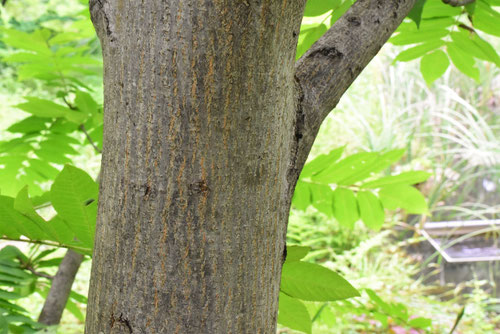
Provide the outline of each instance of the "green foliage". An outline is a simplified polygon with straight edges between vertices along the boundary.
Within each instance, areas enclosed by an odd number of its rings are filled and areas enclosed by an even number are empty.
[[[311,334],[312,330],[312,323],[310,315],[304,303],[297,299],[289,296],[284,293],[280,292],[279,297],[279,304],[278,323],[289,328],[303,332],[309,334]]]
[[[444,74],[449,66],[450,62],[460,71],[479,82],[479,71],[476,63],[480,60],[488,61],[500,67],[500,58],[498,54],[482,34],[500,37],[500,13],[498,9],[498,3],[492,0],[478,0],[464,7],[453,7],[444,3],[440,0],[419,0],[389,42],[395,45],[409,47],[398,54],[394,61],[410,61],[421,57],[421,73],[429,85]],[[327,1],[309,0],[306,5],[305,14],[298,41],[297,58],[303,55],[352,5],[355,1],[349,0],[331,0]]]
[[[287,247],[287,257],[282,269],[278,323],[284,326],[307,333],[311,333],[312,320],[303,302],[301,301],[334,301],[359,296],[359,292],[348,282],[335,272],[327,268],[317,264],[300,261],[309,251],[309,247],[293,246]]]
[[[0,40],[9,48],[3,60],[7,65],[17,67],[18,80],[26,82],[42,82],[51,98],[43,98],[35,96],[24,96],[24,102],[14,107],[32,115],[10,126],[7,130],[11,134],[8,139],[0,142],[0,187],[3,195],[13,196],[27,184],[31,195],[41,195],[44,191],[43,184],[54,179],[63,164],[72,163],[72,157],[78,155],[85,145],[92,144],[100,151],[102,138],[102,106],[96,102],[95,93],[85,82],[99,81],[102,75],[102,63],[92,44],[96,37],[88,16],[88,12],[81,12],[64,31],[39,27],[32,31],[23,31],[11,28],[0,28]]]
[[[44,326],[37,323],[30,318],[28,312],[12,301],[27,297],[35,291],[38,278],[34,273],[25,269],[36,267],[36,263],[43,259],[45,255],[41,253],[36,259],[30,259],[23,254],[19,249],[13,246],[6,246],[0,250],[0,333],[4,334],[11,333],[33,333]]]
[[[21,235],[33,242],[63,247],[72,248],[85,254],[91,254],[95,229],[98,188],[97,184],[83,170],[67,165],[58,175],[49,193],[43,197],[42,207],[52,206],[57,214],[47,221],[39,215],[32,201],[29,197],[27,187],[23,188],[15,198],[0,195],[0,234],[5,238],[12,240],[21,240]]]
[[[293,206],[300,211],[312,206],[329,217],[334,217],[343,226],[352,228],[355,222],[361,219],[366,225],[375,230],[379,230],[384,220],[384,208],[389,210],[404,209],[409,213],[422,214],[427,214],[428,210],[425,198],[413,185],[424,182],[431,174],[421,171],[405,172],[397,175],[381,176],[379,173],[387,169],[402,157],[404,150],[394,150],[383,153],[375,152],[362,152],[351,155],[339,161],[344,148],[339,148],[325,155],[320,155],[310,162],[306,164],[299,179],[292,202]]]
[[[477,60],[488,61],[500,67],[500,58],[498,54],[485,38],[481,37],[481,33],[498,37],[500,29],[500,13],[493,3],[485,0],[477,0],[471,5],[464,7],[453,7],[436,0],[420,0],[415,7],[409,17],[416,22],[404,21],[398,29],[396,35],[391,38],[390,42],[395,45],[412,45],[396,57],[395,61],[409,61],[421,57],[421,72],[428,85],[444,74],[451,61],[458,70],[479,82],[479,71],[477,67]]]

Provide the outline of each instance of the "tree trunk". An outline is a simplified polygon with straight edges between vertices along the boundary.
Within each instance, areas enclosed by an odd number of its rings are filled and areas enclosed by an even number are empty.
[[[105,96],[104,144],[99,207],[86,333],[271,333],[275,331],[279,288],[291,191],[295,181],[289,172],[294,153],[296,96],[294,80],[295,50],[304,1],[201,1],[147,1],[91,1],[92,17],[103,47]]]
[[[81,254],[69,249],[65,255],[52,282],[49,293],[44,303],[38,322],[47,325],[54,325],[59,324],[68,299],[70,295],[72,286],[76,275],[85,255]]]
[[[377,52],[417,0],[359,0],[296,66],[295,51],[305,0],[172,0],[158,1],[90,0],[91,16],[103,48],[104,64],[104,141],[98,217],[86,327],[86,334],[131,333],[221,333],[275,333],[281,269],[285,256],[285,236],[291,198],[295,184],[321,122],[355,78]]]

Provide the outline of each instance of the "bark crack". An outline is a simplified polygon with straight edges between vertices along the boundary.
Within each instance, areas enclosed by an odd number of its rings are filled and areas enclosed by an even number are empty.
[[[113,312],[110,319],[110,328],[113,332],[126,333],[123,331],[127,331],[129,334],[133,334],[133,330],[131,325],[128,319],[124,317],[124,316],[121,312],[118,317],[116,317]]]

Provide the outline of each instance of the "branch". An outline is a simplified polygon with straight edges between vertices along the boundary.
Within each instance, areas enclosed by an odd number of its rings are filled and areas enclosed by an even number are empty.
[[[54,325],[59,324],[64,310],[69,298],[74,281],[79,268],[83,260],[84,256],[69,249],[65,255],[52,282],[52,284],[48,295],[45,301],[40,315],[38,321],[43,324],[48,325]]]
[[[337,104],[342,96],[356,78],[378,52],[414,6],[417,0],[358,0],[297,62],[295,68],[295,78],[299,87],[298,109],[303,120],[302,128],[295,165],[296,169],[300,171],[306,159],[321,124],[324,119]]]
[[[83,132],[86,138],[93,147],[96,152],[100,154],[102,153],[102,150],[99,149],[97,145],[90,136],[85,127],[84,124],[80,124],[79,129],[80,130]]]
[[[30,263],[25,263],[21,257],[18,257],[18,259],[21,263],[21,268],[25,269],[29,271],[35,275],[39,277],[47,278],[47,279],[51,280],[55,277],[45,273],[36,271],[31,265]]]
[[[22,242],[41,245],[49,246],[54,247],[71,249],[77,251],[77,252],[88,253],[92,251],[91,249],[83,247],[75,246],[71,245],[61,244],[54,242],[38,240],[23,239],[19,239],[11,238],[3,236],[0,236],[0,240],[4,240],[18,242]]]
[[[454,7],[465,6],[474,2],[476,1],[474,0],[442,0],[443,3],[448,4]]]

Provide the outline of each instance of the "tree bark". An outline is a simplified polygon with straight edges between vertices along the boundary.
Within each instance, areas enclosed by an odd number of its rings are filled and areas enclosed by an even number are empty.
[[[90,0],[91,16],[103,48],[104,64],[104,138],[99,207],[86,327],[86,334],[115,333],[275,333],[281,269],[285,256],[285,236],[291,198],[299,174],[320,124],[332,102],[317,104],[312,97],[324,98],[327,89],[340,96],[367,62],[362,50],[352,50],[339,60],[326,49],[313,55],[308,52],[296,67],[294,59],[305,0],[200,0],[158,1]],[[381,15],[381,20],[397,12],[388,29],[395,29],[415,0],[358,0],[365,6],[379,6],[379,12],[359,13],[360,24],[353,27],[354,31],[371,23],[364,15]],[[310,66],[326,77],[334,66],[344,73],[347,55],[361,59],[350,77],[336,86],[318,76],[308,77],[304,74]],[[375,37],[373,44],[366,40],[362,47],[374,47],[371,58],[386,40]],[[349,31],[339,31],[349,39]],[[374,37],[365,33],[362,39]]]
[[[74,280],[82,261],[85,256],[70,249],[65,253],[65,255],[52,282],[49,293],[44,303],[38,322],[47,325],[54,325],[59,324],[64,310],[69,297]]]

